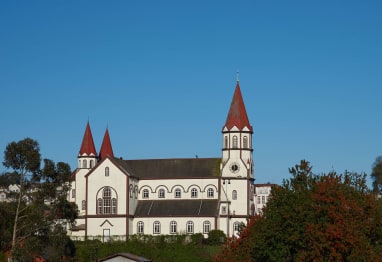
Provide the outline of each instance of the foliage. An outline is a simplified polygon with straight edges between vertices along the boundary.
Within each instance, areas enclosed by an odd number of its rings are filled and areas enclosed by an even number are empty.
[[[220,230],[210,230],[210,232],[208,234],[208,244],[211,245],[220,245],[225,242],[226,238],[226,236],[224,232]]]
[[[376,199],[374,195],[367,189],[365,175],[361,175],[347,172],[341,175],[332,172],[328,174],[320,175],[313,174],[309,163],[301,160],[301,163],[290,169],[292,178],[283,182],[282,186],[272,188],[271,195],[266,207],[263,211],[263,215],[252,218],[248,225],[241,233],[239,238],[229,240],[214,261],[377,261],[382,253],[382,209],[381,200]]]
[[[212,261],[212,257],[221,249],[214,246],[197,244],[193,241],[193,237],[189,238],[189,235],[173,235],[169,236],[163,235],[158,236],[144,235],[135,235],[130,237],[127,242],[119,241],[115,242],[103,243],[97,240],[92,240],[75,242],[76,248],[76,261],[81,262],[93,261],[97,258],[103,258],[116,253],[125,252],[131,253],[140,256],[145,257],[157,262],[177,261],[192,262],[196,261],[205,262]],[[184,241],[187,239],[191,239],[191,241]],[[194,238],[199,239],[199,237]]]
[[[8,187],[9,185],[16,184],[20,184],[20,177],[18,173],[16,172],[6,172],[1,175],[0,176],[0,187]]]
[[[373,185],[373,191],[377,194],[381,194],[382,192],[382,156],[378,156],[375,161],[372,168],[371,179],[372,177],[373,182],[372,187]]]
[[[44,159],[44,167],[40,170],[40,164],[41,160],[38,142],[29,138],[16,142],[12,142],[8,144],[4,152],[4,166],[12,169],[20,178],[20,191],[17,195],[17,201],[6,203],[0,207],[0,215],[8,218],[5,222],[0,220],[1,237],[1,247],[10,246],[13,259],[23,261],[39,254],[48,254],[53,261],[57,261],[61,255],[68,253],[67,248],[69,240],[63,227],[65,223],[74,223],[78,211],[76,206],[67,201],[67,194],[70,189],[70,184],[68,180],[71,173],[69,165],[61,162],[55,164],[52,160]]]

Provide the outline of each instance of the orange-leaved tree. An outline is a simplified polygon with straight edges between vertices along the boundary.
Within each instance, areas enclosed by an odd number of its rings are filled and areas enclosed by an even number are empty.
[[[292,176],[289,180],[284,180],[281,186],[272,188],[271,196],[267,206],[263,211],[263,217],[254,217],[242,232],[239,238],[233,239],[224,246],[221,253],[216,257],[216,261],[358,261],[360,257],[364,261],[378,261],[382,253],[382,203],[366,186],[366,175],[346,172],[342,174],[333,173],[318,175],[313,174],[309,162],[301,161],[299,165],[289,169]]]

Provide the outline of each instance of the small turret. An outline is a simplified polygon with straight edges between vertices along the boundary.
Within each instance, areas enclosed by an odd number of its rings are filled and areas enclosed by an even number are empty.
[[[109,134],[108,128],[106,128],[105,134],[103,140],[100,151],[99,155],[99,159],[100,161],[104,159],[107,156],[114,157],[113,151]]]
[[[78,157],[79,161],[78,162],[78,168],[81,168],[90,169],[94,167],[96,163],[97,159],[97,153],[95,147],[93,138],[89,122],[88,121],[85,131],[81,146]]]

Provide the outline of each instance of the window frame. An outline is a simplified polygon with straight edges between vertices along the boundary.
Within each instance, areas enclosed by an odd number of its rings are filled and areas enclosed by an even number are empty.
[[[238,138],[235,134],[232,138],[232,148],[238,148]]]
[[[165,191],[162,187],[160,190],[159,188],[158,194],[158,198],[165,198]]]
[[[192,188],[191,191],[191,198],[197,198],[198,196],[198,190],[196,188]]]
[[[149,190],[148,189],[144,189],[142,192],[142,199],[149,199]]]
[[[243,138],[243,148],[249,148],[248,143],[248,138],[249,137],[245,136]]]
[[[203,232],[204,234],[208,234],[211,230],[211,222],[209,221],[204,221],[203,224]]]
[[[193,234],[194,232],[194,225],[193,221],[187,221],[186,226],[186,233],[189,234]]]
[[[142,221],[138,221],[137,224],[137,234],[144,234],[144,222]]]
[[[238,191],[234,190],[232,192],[232,200],[237,200],[237,192]]]
[[[177,198],[181,198],[181,189],[180,188],[176,188],[174,192],[174,197]]]
[[[177,234],[177,222],[175,221],[171,221],[170,224],[170,234]]]
[[[207,198],[214,198],[214,192],[213,188],[208,188],[207,191]]]
[[[161,223],[158,221],[154,221],[153,226],[153,234],[161,234]]]

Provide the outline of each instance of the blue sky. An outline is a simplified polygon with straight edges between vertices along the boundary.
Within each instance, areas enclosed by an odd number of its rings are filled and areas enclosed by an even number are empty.
[[[105,130],[108,125],[115,155],[126,159],[159,158],[221,157],[221,128],[225,122],[235,85],[236,70],[240,70],[240,83],[250,121],[254,128],[254,154],[256,183],[281,183],[283,178],[289,178],[288,168],[305,159],[311,162],[316,173],[345,170],[370,173],[375,158],[382,154],[382,124],[381,117],[382,77],[382,1],[200,1],[0,1],[0,147],[3,151],[8,143],[30,137],[39,141],[43,158],[66,162],[74,169],[86,124],[89,118],[97,150],[100,146]]]

